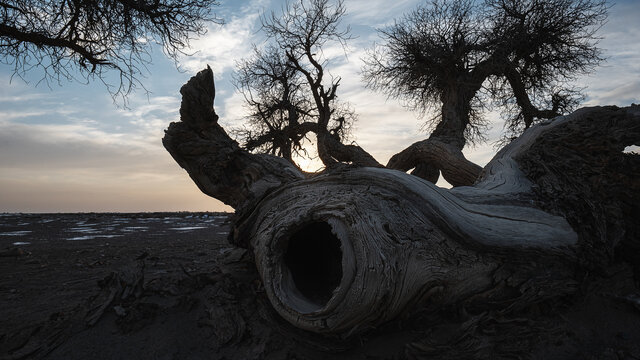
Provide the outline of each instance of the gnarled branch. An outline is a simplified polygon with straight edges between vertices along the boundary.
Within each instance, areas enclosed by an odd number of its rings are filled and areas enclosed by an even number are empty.
[[[460,150],[456,147],[438,140],[426,139],[413,144],[401,152],[393,156],[389,161],[387,165],[388,168],[407,171],[415,167],[418,171],[413,174],[433,182],[437,181],[437,173],[427,172],[423,169],[431,168],[442,171],[443,176],[452,186],[468,186],[473,184],[480,174],[482,168],[474,163],[466,159]]]
[[[180,90],[183,97],[180,112],[182,121],[171,123],[165,133],[163,144],[179,165],[185,169],[203,193],[216,198],[233,207],[239,209],[260,198],[270,190],[281,186],[289,182],[304,178],[301,172],[290,163],[282,158],[263,154],[251,154],[241,148],[224,130],[218,123],[218,118],[213,108],[215,89],[212,70],[208,67],[189,80]]]

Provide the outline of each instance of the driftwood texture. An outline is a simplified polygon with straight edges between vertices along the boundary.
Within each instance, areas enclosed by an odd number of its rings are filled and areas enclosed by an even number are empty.
[[[166,148],[205,193],[237,208],[232,241],[253,250],[256,266],[273,307],[285,319],[302,330],[346,336],[366,330],[418,309],[437,309],[454,304],[468,311],[479,312],[494,309],[516,310],[576,292],[581,273],[604,270],[620,249],[636,251],[626,255],[634,264],[640,245],[638,226],[640,161],[637,155],[623,153],[625,146],[640,143],[640,106],[583,108],[575,113],[528,129],[522,136],[500,151],[481,173],[474,186],[462,186],[447,190],[395,169],[342,166],[306,179],[294,168],[274,157],[245,153],[217,123],[212,107],[214,94],[212,71],[206,68],[182,87],[181,122],[170,125],[163,142]],[[411,154],[392,160],[393,164],[405,170],[401,162],[410,162]],[[470,175],[480,170],[459,163]],[[441,153],[455,154],[442,145]]]
[[[290,163],[279,157],[261,154],[255,155],[242,150],[236,141],[230,138],[218,122],[218,117],[213,108],[213,103],[215,96],[215,88],[213,80],[213,73],[209,67],[205,70],[200,72],[179,90],[183,96],[180,110],[181,122],[171,123],[163,139],[163,144],[179,165],[187,171],[193,180],[204,193],[216,198],[237,209],[249,202],[262,196],[269,190],[289,182],[303,178],[302,173]]]

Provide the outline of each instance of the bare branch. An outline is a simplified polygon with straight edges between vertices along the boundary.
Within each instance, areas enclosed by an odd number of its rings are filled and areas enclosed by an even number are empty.
[[[554,90],[560,82],[571,79],[576,75],[590,72],[602,59],[596,32],[605,21],[608,7],[604,0],[488,0],[480,2],[432,0],[430,4],[421,6],[386,29],[379,30],[386,46],[373,48],[365,60],[364,78],[370,88],[384,92],[389,96],[403,100],[407,106],[422,113],[442,103],[441,114],[428,128],[435,129],[433,136],[439,137],[443,133],[460,147],[464,145],[459,138],[468,138],[472,133],[464,133],[464,128],[482,123],[481,108],[473,101],[482,95],[499,102],[513,94],[524,116],[517,118],[528,127],[537,119],[548,118],[574,109],[567,105],[575,103]],[[535,94],[538,98],[546,93],[557,104],[549,109],[538,108],[530,98]],[[481,90],[485,80],[492,80],[492,86],[487,93]]]
[[[59,83],[63,80],[79,80],[85,82],[97,79],[105,84],[114,98],[121,97],[126,101],[126,95],[138,86],[143,86],[140,79],[147,72],[146,67],[151,61],[150,51],[153,43],[161,44],[166,55],[175,60],[187,48],[192,37],[205,34],[207,21],[222,22],[210,12],[217,2],[209,0],[93,0],[87,1],[5,0],[0,2],[0,54],[4,63],[13,67],[14,74],[22,77],[29,73],[42,71],[42,81]],[[116,82],[111,84],[109,79],[112,72],[116,75]]]
[[[339,26],[346,10],[342,1],[332,4],[327,0],[301,0],[287,5],[282,14],[273,13],[262,18],[262,25],[270,45],[263,50],[256,49],[252,59],[240,63],[235,86],[245,95],[251,114],[249,118],[249,128],[235,132],[244,139],[246,148],[252,150],[257,149],[281,155],[291,161],[291,154],[301,150],[303,141],[309,132],[315,132],[319,157],[328,168],[341,162],[364,166],[381,166],[372,156],[355,144],[347,145],[343,144],[356,117],[347,104],[338,101],[339,77],[328,79],[325,75],[329,60],[323,57],[322,47],[329,43],[338,43],[344,47],[351,37],[348,27],[344,29]],[[315,126],[299,125],[311,121]]]

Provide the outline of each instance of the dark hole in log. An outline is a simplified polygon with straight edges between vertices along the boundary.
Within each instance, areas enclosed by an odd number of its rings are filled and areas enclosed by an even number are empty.
[[[284,255],[284,261],[290,272],[296,287],[302,295],[312,302],[323,306],[329,301],[342,278],[342,254],[340,240],[332,233],[330,225],[324,222],[316,222],[305,226],[299,230],[291,237]]]

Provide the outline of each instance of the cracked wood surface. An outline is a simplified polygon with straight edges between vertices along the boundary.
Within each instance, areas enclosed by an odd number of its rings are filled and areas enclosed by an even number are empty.
[[[420,308],[440,308],[458,304],[477,309],[523,308],[547,299],[565,296],[576,292],[575,277],[585,264],[585,254],[604,263],[611,260],[617,240],[607,242],[593,238],[598,231],[585,232],[581,224],[571,219],[571,200],[554,205],[539,187],[564,190],[570,199],[594,196],[596,180],[591,181],[591,187],[575,187],[576,178],[587,175],[594,179],[609,176],[596,166],[582,166],[570,179],[561,175],[575,163],[580,164],[596,159],[602,142],[618,152],[607,152],[608,158],[624,158],[631,166],[618,172],[635,172],[638,157],[629,158],[618,148],[638,138],[638,109],[592,108],[533,127],[504,149],[482,170],[435,141],[419,148],[452,169],[448,179],[465,172],[471,175],[453,182],[462,185],[481,175],[474,186],[461,186],[448,191],[402,171],[342,165],[306,179],[298,172],[288,172],[285,162],[240,150],[219,125],[211,104],[213,97],[212,72],[204,70],[182,88],[189,116],[181,110],[183,122],[171,125],[165,138],[165,146],[205,192],[237,207],[236,219],[231,237],[236,244],[251,248],[268,297],[277,312],[294,326],[314,332],[353,335]],[[301,276],[287,261],[292,242],[301,236],[315,239],[318,222],[329,227],[325,243],[337,238],[340,256],[337,267],[341,275],[336,285],[328,288],[329,296],[321,301],[303,292],[304,285],[296,282]],[[196,138],[193,142],[214,143],[205,151],[183,150],[178,126],[188,126],[185,132]],[[563,159],[568,145],[567,136],[574,142],[584,138],[588,134],[587,146]],[[636,232],[623,215],[620,221],[604,216],[630,238]],[[552,146],[558,157],[534,160]],[[582,206],[578,216],[587,217],[588,207]],[[638,240],[621,241],[633,248]],[[549,138],[551,143],[541,146]]]

